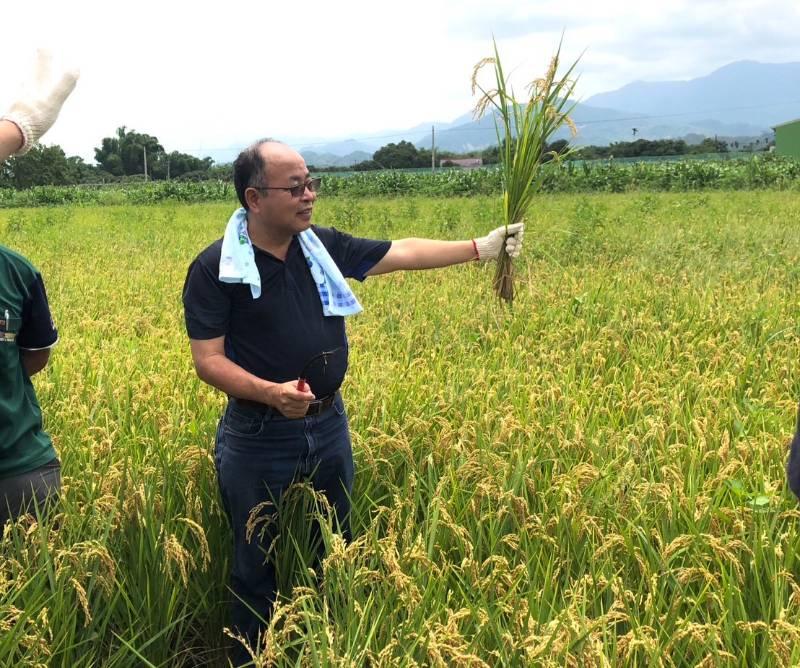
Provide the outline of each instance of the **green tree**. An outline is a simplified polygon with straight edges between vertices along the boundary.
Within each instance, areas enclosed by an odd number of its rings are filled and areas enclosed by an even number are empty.
[[[178,178],[191,173],[207,173],[210,168],[213,164],[213,158],[207,157],[203,159],[187,154],[174,151],[168,154],[162,153],[154,156],[151,174],[155,179]]]
[[[128,132],[124,126],[117,129],[117,137],[103,138],[100,148],[95,148],[95,159],[101,169],[116,176],[144,174],[145,150],[147,155],[149,173],[152,165],[158,162],[159,155],[164,153],[164,149],[156,137],[132,131]]]
[[[424,166],[418,150],[412,143],[403,140],[398,143],[391,143],[384,146],[377,150],[373,155],[373,160],[384,168],[389,169],[395,169],[410,168]]]
[[[95,149],[95,158],[102,171],[118,177],[144,174],[144,162],[146,153],[148,178],[156,179],[178,178],[191,172],[193,180],[201,178],[213,165],[213,159],[209,157],[200,158],[176,151],[167,154],[157,137],[128,130],[123,126],[118,128],[116,136],[103,138],[100,147]]]
[[[707,137],[700,143],[692,147],[690,152],[699,154],[710,153],[726,153],[729,149],[728,143],[726,141],[715,138]]]
[[[67,158],[62,148],[57,145],[49,146],[35,145],[26,155],[13,157],[0,165],[0,185],[20,189],[28,188],[39,185],[64,185],[76,182],[76,161],[81,158]]]
[[[494,164],[499,162],[499,145],[494,145],[489,147],[482,150],[480,155],[485,165]]]
[[[124,171],[120,154],[120,137],[124,137],[124,127],[117,130],[118,137],[104,138],[102,139],[100,148],[95,148],[95,159],[101,169],[115,176],[120,176],[124,175]]]
[[[354,171],[367,171],[380,170],[381,166],[373,160],[367,160],[369,161],[364,161],[354,164],[351,169]]]

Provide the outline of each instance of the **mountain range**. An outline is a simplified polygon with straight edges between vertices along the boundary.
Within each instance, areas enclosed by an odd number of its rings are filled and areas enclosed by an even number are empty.
[[[772,64],[749,61],[739,61],[724,66],[705,76],[685,81],[633,82],[616,90],[597,94],[577,103],[571,115],[578,129],[578,134],[571,142],[576,145],[606,145],[618,141],[629,141],[635,138],[657,139],[678,138],[699,141],[704,137],[753,138],[770,134],[774,125],[800,117],[800,62]],[[391,142],[409,141],[421,148],[431,148],[431,126],[435,126],[435,144],[437,149],[462,153],[487,147],[498,143],[492,116],[475,121],[469,112],[447,123],[423,123],[405,130],[388,131],[377,137],[356,137],[347,140],[301,145],[301,152],[307,163],[316,166],[347,166],[370,158],[377,149]],[[569,137],[568,130],[564,129],[554,139]]]

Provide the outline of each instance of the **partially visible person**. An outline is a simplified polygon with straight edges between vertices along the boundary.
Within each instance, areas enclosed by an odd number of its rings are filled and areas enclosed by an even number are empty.
[[[74,69],[53,68],[53,56],[49,51],[40,49],[37,54],[33,72],[15,101],[0,119],[0,162],[14,155],[23,155],[51,128],[58,116],[64,102],[73,90],[80,73]]]
[[[43,429],[41,410],[30,378],[47,366],[51,347],[57,342],[58,334],[52,319],[42,277],[30,262],[15,252],[0,244],[0,533],[6,521],[37,508],[44,509],[56,496],[60,487],[60,464],[50,438]],[[51,55],[45,51],[38,51],[34,73],[22,93],[0,120],[0,161],[26,152],[54,123],[65,100],[74,88],[79,74],[75,71],[53,70]]]
[[[23,134],[17,125],[8,120],[0,120],[0,161],[4,161],[20,150],[24,142]]]
[[[790,489],[800,501],[800,407],[798,407],[798,413],[795,434],[790,445],[790,451],[787,466],[787,478]]]

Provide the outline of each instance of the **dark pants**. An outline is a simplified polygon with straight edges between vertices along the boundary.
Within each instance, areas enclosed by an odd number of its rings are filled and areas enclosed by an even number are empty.
[[[37,508],[43,512],[57,498],[61,483],[59,459],[55,458],[50,462],[32,471],[6,478],[0,479],[0,535],[3,526],[7,520],[14,519],[27,512],[33,513]]]
[[[789,486],[792,492],[800,499],[800,407],[799,407],[795,434],[791,443],[789,458],[787,464],[787,477]]]
[[[336,518],[346,537],[349,532],[348,518],[354,470],[348,423],[341,397],[337,396],[333,406],[319,415],[290,420],[274,410],[263,414],[230,402],[219,424],[216,439],[216,466],[222,501],[233,531],[234,549],[231,586],[233,596],[231,625],[234,631],[245,637],[253,648],[271,615],[276,596],[276,573],[274,565],[266,555],[274,536],[270,531],[255,531],[248,540],[246,525],[252,508],[266,502],[279,502],[283,493],[293,482],[303,480],[311,483],[315,490],[323,492],[336,513]],[[243,665],[250,660],[240,643],[235,643],[233,665]],[[260,512],[259,516],[275,512],[271,506]]]

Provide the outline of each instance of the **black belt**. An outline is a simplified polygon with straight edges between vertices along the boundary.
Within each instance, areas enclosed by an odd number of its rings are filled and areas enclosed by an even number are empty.
[[[336,392],[311,402],[304,417],[319,415],[331,407],[339,394],[338,389]],[[259,402],[231,397],[230,400],[235,406],[243,407],[249,410],[255,411],[263,415],[267,414],[274,410],[280,412],[270,406]]]

